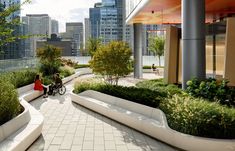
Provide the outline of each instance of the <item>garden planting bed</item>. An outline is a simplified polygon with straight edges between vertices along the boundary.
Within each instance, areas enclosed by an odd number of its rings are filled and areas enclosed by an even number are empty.
[[[129,101],[98,92],[92,90],[88,90],[79,94],[70,93],[73,102],[77,103],[110,118],[126,125],[155,138],[173,146],[186,150],[195,151],[203,150],[210,151],[235,151],[235,139],[216,139],[194,136],[178,132],[172,129],[168,125],[167,120],[165,114],[161,110],[154,108],[149,107]]]

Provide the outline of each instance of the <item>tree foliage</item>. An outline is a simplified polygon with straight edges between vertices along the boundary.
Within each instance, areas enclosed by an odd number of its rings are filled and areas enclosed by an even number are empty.
[[[17,4],[11,5],[8,7],[4,8],[3,4],[0,3],[0,50],[1,52],[1,48],[9,43],[16,41],[18,39],[23,39],[28,38],[28,36],[22,35],[15,35],[14,32],[16,28],[15,27],[19,25],[20,25],[20,16],[17,16],[9,18],[13,13],[19,11],[22,5],[23,5],[30,2],[30,0],[26,0],[21,4]]]
[[[157,36],[155,37],[151,37],[150,40],[149,48],[151,52],[152,51],[154,54],[154,55],[158,56],[159,60],[159,66],[161,66],[161,62],[160,57],[164,55],[164,51],[165,39],[163,37]]]
[[[41,65],[40,67],[40,71],[45,75],[51,75],[58,72],[61,65],[61,49],[57,47],[55,47],[51,45],[46,45],[42,48],[37,49],[37,56],[40,60]]]
[[[97,38],[99,39],[93,38],[89,38],[87,43],[87,47],[89,52],[92,57],[101,45],[101,39]]]
[[[131,50],[127,43],[119,41],[112,41],[106,45],[99,47],[97,51],[95,52],[93,57],[91,61],[90,62],[90,66],[94,73],[96,73],[102,75],[107,82],[111,84],[116,84],[117,86],[119,78],[128,75],[131,71],[131,58],[130,60],[131,54]]]

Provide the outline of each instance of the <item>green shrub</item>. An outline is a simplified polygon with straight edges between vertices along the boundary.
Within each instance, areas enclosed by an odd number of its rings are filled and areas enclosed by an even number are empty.
[[[67,77],[75,73],[75,70],[71,67],[67,66],[63,66],[62,68],[61,66],[59,70],[60,76],[65,77]]]
[[[76,69],[81,68],[89,68],[91,66],[88,64],[78,64],[74,65],[75,70]]]
[[[154,91],[158,91],[160,93],[165,94],[163,93],[170,95],[168,96],[173,96],[175,94],[182,94],[183,92],[182,90],[175,85],[171,84],[170,85],[165,83],[163,80],[164,79],[158,79],[154,80],[148,80],[140,82],[136,84],[136,87],[140,88],[144,88],[149,89]]]
[[[226,80],[218,81],[215,79],[210,78],[202,81],[199,81],[199,80],[195,78],[187,82],[187,87],[186,92],[195,97],[201,97],[209,100],[210,101],[218,101],[222,104],[224,105],[225,104],[229,106],[235,106],[235,89],[233,88],[228,87],[228,85],[226,84],[230,83]]]
[[[131,87],[127,87],[112,85],[102,83],[90,82],[82,82],[78,84],[75,84],[75,88],[73,92],[78,93],[82,92],[86,90],[93,90],[110,95],[121,98],[125,99],[138,103],[146,105],[152,107],[158,107],[159,105],[160,100],[166,95],[156,91],[148,90],[150,89]]]
[[[57,61],[53,62],[45,62],[41,64],[39,68],[41,73],[43,73],[43,76],[47,76],[52,75],[59,72],[59,69],[61,65],[61,63]]]
[[[26,69],[24,70],[16,71],[4,73],[0,76],[0,78],[5,80],[8,81],[16,87],[14,88],[17,88],[33,83],[36,75],[38,74],[37,70],[33,69],[29,70],[30,69]]]
[[[235,110],[231,108],[225,107],[217,103],[212,103],[202,99],[187,96],[183,97],[182,95],[176,95],[166,100],[161,102],[160,109],[165,113],[170,127],[180,132],[192,135],[204,137],[217,138],[227,138],[225,139],[235,138]]]
[[[53,75],[49,76],[44,76],[42,79],[43,84],[46,85],[52,84],[54,82],[53,77]]]
[[[10,81],[5,81],[4,79],[0,79],[0,114],[0,125],[1,125],[13,118],[17,115],[18,115],[21,110],[21,107],[18,99],[18,95],[16,90],[15,89],[14,85],[9,82]]]

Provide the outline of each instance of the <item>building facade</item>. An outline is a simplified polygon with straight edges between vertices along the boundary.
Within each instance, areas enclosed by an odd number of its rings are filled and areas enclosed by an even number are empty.
[[[66,23],[66,29],[65,38],[67,39],[71,39],[72,41],[76,41],[77,46],[75,46],[79,49],[77,50],[80,51],[83,49],[84,45],[84,38],[83,33],[84,33],[83,29],[84,31],[83,23],[81,22],[69,22],[71,23]],[[78,56],[80,53],[81,52],[77,52]]]
[[[22,17],[22,22],[28,26],[28,30],[27,30],[29,35],[35,35],[30,38],[29,39],[29,46],[25,46],[28,47],[29,47],[29,51],[27,55],[30,55],[27,57],[34,57],[36,54],[36,41],[42,39],[44,39],[50,36],[48,35],[51,35],[51,19],[48,14],[27,14],[26,16]]]
[[[91,37],[94,38],[99,38],[100,36],[100,23],[101,19],[100,21],[101,15],[100,10],[102,6],[102,3],[96,3],[94,6],[94,8],[90,8],[89,11],[89,15],[90,23],[91,27],[90,25]]]
[[[39,40],[36,42],[37,48],[37,49],[40,48],[44,47],[46,45],[50,45],[60,48],[62,50],[62,54],[60,55],[65,56],[77,56],[77,50],[76,46],[77,46],[76,42],[71,39],[64,39],[57,37],[57,35],[56,34],[52,34],[51,37],[52,38],[48,38],[43,40]]]
[[[59,33],[59,24],[57,20],[52,19],[51,22],[51,33],[54,34],[58,35]]]
[[[85,28],[84,33],[84,46],[85,50],[84,53],[87,54],[88,54],[87,45],[87,43],[90,37],[91,37],[90,28],[90,19],[89,18],[85,18],[84,23],[85,23],[85,27],[84,30]]]
[[[105,44],[113,40],[123,40],[124,38],[123,32],[124,30],[123,21],[124,23],[123,9],[124,1],[122,0],[116,1],[118,0],[102,0],[102,3],[96,3],[94,8],[90,8],[90,14],[91,30],[91,34],[92,38],[101,38],[103,44],[104,43]]]

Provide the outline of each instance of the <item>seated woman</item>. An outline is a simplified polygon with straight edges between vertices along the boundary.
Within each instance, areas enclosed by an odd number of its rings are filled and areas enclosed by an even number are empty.
[[[44,95],[43,96],[44,98],[48,97],[47,94],[47,87],[44,85],[42,83],[40,79],[40,76],[38,75],[36,75],[34,83],[34,90],[44,91]]]

